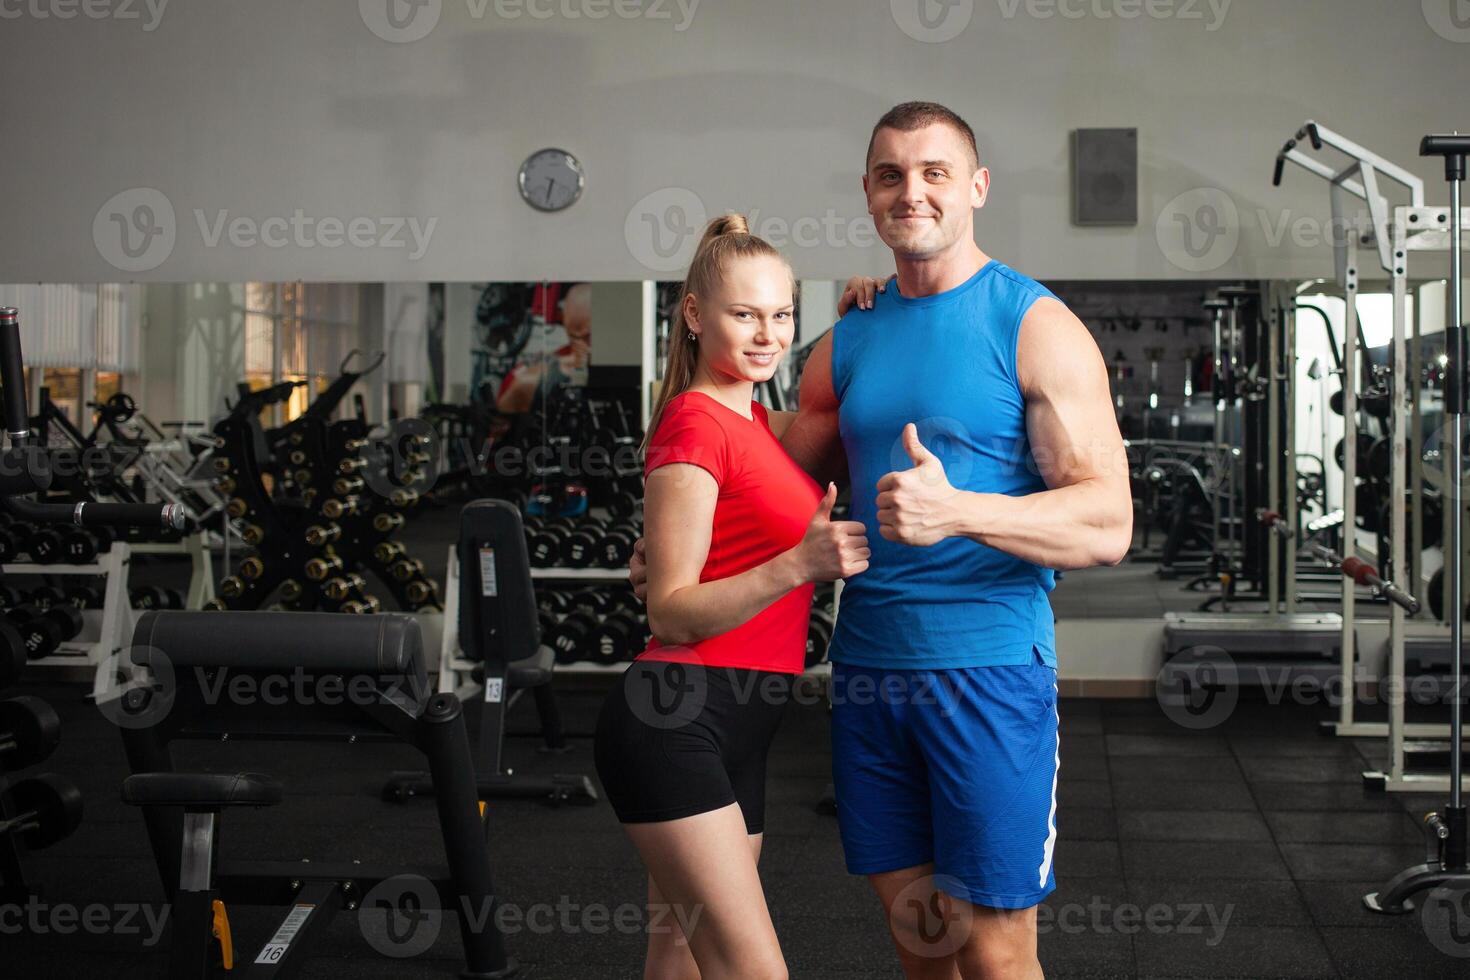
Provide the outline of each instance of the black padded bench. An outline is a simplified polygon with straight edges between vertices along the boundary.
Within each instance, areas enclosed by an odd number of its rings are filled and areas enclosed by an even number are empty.
[[[300,968],[310,941],[339,911],[355,911],[364,896],[387,879],[408,875],[426,879],[438,893],[439,907],[458,914],[468,977],[508,977],[517,969],[488,910],[497,904],[461,702],[455,695],[432,693],[426,674],[420,630],[411,616],[275,612],[152,612],[143,615],[135,630],[130,660],[150,676],[150,683],[126,685],[104,709],[121,722],[130,771],[122,786],[122,800],[142,808],[155,859],[173,912],[169,976],[180,980],[211,974],[217,903],[290,906],[278,929],[258,951],[243,957],[231,975],[284,978]],[[170,746],[179,738],[227,738],[231,740],[394,741],[413,745],[426,756],[449,868],[320,862],[228,862],[217,853],[222,810],[240,806],[267,807],[281,802],[284,790],[277,781],[262,773],[193,773],[175,771]],[[299,675],[350,694],[333,699],[236,698],[230,682],[243,674],[259,682]]]

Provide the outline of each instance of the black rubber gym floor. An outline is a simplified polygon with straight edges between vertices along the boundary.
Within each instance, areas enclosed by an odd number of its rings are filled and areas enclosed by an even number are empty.
[[[1358,777],[1377,747],[1318,736],[1312,709],[1243,704],[1218,728],[1199,733],[1177,727],[1152,701],[1063,701],[1057,886],[1040,940],[1047,977],[1466,977],[1470,962],[1439,951],[1415,914],[1389,919],[1364,911],[1359,897],[1424,854],[1413,818],[1438,800],[1369,795]],[[501,895],[526,919],[507,939],[527,978],[622,978],[641,974],[643,872],[608,806],[551,808],[530,800],[492,803],[494,873]],[[179,766],[270,772],[287,783],[287,802],[271,810],[227,813],[220,850],[224,857],[442,863],[432,802],[386,803],[377,794],[388,771],[417,765],[411,751],[394,747],[263,743],[194,744],[179,753]],[[768,824],[762,874],[792,977],[899,977],[882,916],[865,883],[844,873],[835,820],[813,810],[830,776],[825,707],[807,704],[789,711],[771,758]],[[30,684],[22,689],[53,701],[63,718],[63,744],[42,768],[71,776],[86,793],[86,819],[75,836],[33,857],[32,870],[52,908],[102,906],[94,921],[120,924],[124,909],[146,902],[156,916],[162,897],[140,816],[117,798],[125,764],[119,735],[74,686]],[[146,918],[133,914],[130,935],[107,927],[63,933],[52,925],[3,932],[4,975],[18,977],[160,976],[167,939],[155,941]],[[460,966],[457,924],[449,917],[432,947],[416,958],[388,958],[371,947],[354,915],[344,914],[322,938],[302,975],[309,977],[452,977]],[[574,751],[553,761],[538,755],[531,737],[511,738],[509,758],[521,771],[591,771],[589,733],[602,695],[594,688],[561,692]],[[230,914],[239,948],[248,950],[276,926],[279,914],[235,907]],[[511,730],[528,735],[535,716],[518,705]]]

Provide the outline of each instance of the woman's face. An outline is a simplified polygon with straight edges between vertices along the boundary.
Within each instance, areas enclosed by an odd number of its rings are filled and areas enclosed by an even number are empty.
[[[772,378],[795,337],[792,278],[786,263],[770,255],[732,259],[713,295],[686,297],[685,318],[690,330],[697,335],[699,349],[710,373],[718,380],[760,382]]]

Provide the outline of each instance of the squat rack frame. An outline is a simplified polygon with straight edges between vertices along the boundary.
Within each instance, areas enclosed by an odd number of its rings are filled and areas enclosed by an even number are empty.
[[[1372,247],[1391,282],[1393,300],[1390,494],[1389,565],[1394,578],[1405,573],[1406,492],[1412,492],[1413,513],[1422,514],[1420,480],[1407,487],[1406,469],[1420,475],[1417,377],[1410,378],[1408,292],[1410,257],[1414,252],[1450,252],[1450,208],[1425,208],[1423,182],[1418,176],[1310,119],[1278,153],[1273,183],[1279,187],[1287,161],[1329,182],[1333,217],[1336,276],[1346,299],[1343,366],[1344,442],[1344,551],[1352,556],[1356,529],[1358,308],[1360,246]],[[1343,688],[1338,721],[1323,725],[1327,732],[1346,737],[1387,737],[1389,750],[1388,772],[1365,772],[1365,782],[1389,791],[1422,792],[1449,789],[1449,776],[1409,772],[1405,764],[1406,750],[1416,748],[1407,739],[1449,739],[1449,727],[1441,724],[1406,724],[1404,696],[1406,614],[1418,611],[1393,601],[1389,607],[1388,722],[1365,722],[1355,718],[1356,664],[1353,579],[1343,578],[1341,663]],[[1308,140],[1315,151],[1330,147],[1353,161],[1339,171],[1309,155],[1299,145]],[[1408,191],[1409,204],[1391,207],[1379,188],[1388,181]],[[1347,212],[1353,199],[1367,205],[1367,222]],[[1449,636],[1444,624],[1436,624],[1423,635]],[[1444,486],[1456,493],[1445,455]],[[1463,599],[1457,604],[1446,597],[1445,609],[1463,608]],[[1413,368],[1418,368],[1417,332]],[[1413,443],[1415,460],[1409,460],[1409,443]],[[1446,508],[1445,519],[1448,524],[1453,508]]]

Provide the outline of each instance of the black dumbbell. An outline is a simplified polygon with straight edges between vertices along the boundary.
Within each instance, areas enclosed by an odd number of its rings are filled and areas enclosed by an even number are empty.
[[[345,566],[341,557],[335,554],[329,554],[325,556],[312,557],[304,565],[305,577],[313,581],[320,582],[344,570]]]
[[[63,643],[80,634],[82,627],[81,611],[65,604],[44,610],[33,604],[24,604],[5,612],[5,616],[20,634],[29,659],[38,659],[50,655]]]
[[[61,589],[51,586],[40,586],[30,592],[26,601],[44,610],[65,602],[65,596]]]
[[[620,608],[620,602],[607,588],[589,588],[579,590],[570,597],[574,610],[585,613],[597,619],[610,615]]]
[[[0,608],[11,608],[24,602],[25,600],[20,590],[12,586],[6,585],[0,585]]]
[[[396,560],[408,556],[407,548],[400,542],[392,541],[381,541],[374,546],[373,555],[376,561],[385,565],[389,564]]]
[[[378,513],[373,516],[372,523],[375,530],[380,533],[386,534],[402,528],[404,521],[403,515],[399,513]]]
[[[327,544],[340,540],[342,532],[342,525],[334,523],[329,523],[325,525],[315,524],[308,527],[304,534],[307,544],[313,547],[321,547]]]
[[[62,628],[64,641],[68,641],[76,637],[82,632],[84,621],[80,610],[65,602],[45,611],[45,615]]]
[[[405,587],[404,593],[408,601],[416,607],[425,606],[437,607],[439,603],[437,581],[430,579],[410,582]]]
[[[538,610],[546,613],[556,619],[569,613],[574,609],[571,598],[565,591],[536,591],[536,601]]]
[[[612,664],[630,660],[644,649],[647,639],[647,624],[638,613],[628,608],[622,608],[601,622],[592,639],[592,649],[597,663]]]
[[[12,805],[6,810],[14,815],[0,822],[0,834],[14,834],[29,850],[41,850],[69,837],[80,825],[83,814],[83,802],[81,792],[73,783],[54,773],[43,773],[13,784],[6,792]]]
[[[63,560],[73,564],[85,564],[95,561],[100,551],[98,541],[87,529],[74,527],[61,532]]]
[[[182,609],[184,605],[183,595],[177,590],[153,586],[139,586],[131,589],[129,593],[131,605],[135,608],[153,610],[165,610]]]
[[[552,567],[560,557],[561,544],[570,531],[565,525],[555,522],[546,522],[534,532],[528,545],[528,560],[531,567]]]
[[[615,516],[621,518],[631,517],[637,511],[640,500],[640,494],[624,489],[616,489],[607,496],[606,507]]]
[[[631,559],[636,541],[641,535],[639,528],[630,521],[625,520],[612,524],[604,533],[598,545],[597,562],[603,568],[617,569],[626,567]]]
[[[805,651],[805,667],[810,668],[825,661],[835,626],[833,619],[821,609],[813,608],[811,613]]]
[[[64,551],[62,534],[58,529],[50,527],[38,527],[31,530],[24,543],[23,549],[36,564],[51,564],[63,561]]]
[[[547,643],[556,651],[556,659],[558,663],[569,663],[588,659],[591,639],[597,625],[594,618],[582,612],[574,612],[556,624]]]
[[[15,562],[23,549],[24,542],[27,537],[18,526],[13,524],[0,528],[0,563],[10,564]]]
[[[0,701],[0,757],[4,771],[14,772],[42,762],[52,754],[60,740],[60,718],[50,704],[33,696],[22,695]]]
[[[328,598],[341,602],[353,597],[353,592],[360,591],[366,594],[366,581],[360,574],[350,573],[346,575],[329,579],[322,584],[321,588]]]
[[[3,612],[6,622],[18,632],[28,659],[39,659],[53,653],[62,643],[61,630],[58,625],[44,618],[44,613],[38,607],[23,605]]]
[[[595,518],[587,518],[567,534],[560,543],[559,555],[563,564],[569,567],[578,568],[590,567],[594,564],[598,545],[606,529],[602,521]]]
[[[406,582],[421,577],[427,577],[426,564],[420,559],[400,558],[389,566],[388,570],[393,578],[401,582]]]
[[[19,677],[29,658],[24,639],[16,628],[7,621],[0,619],[0,690],[11,687]]]
[[[65,601],[76,608],[81,609],[101,609],[104,603],[104,591],[96,585],[74,584],[68,586],[64,591]]]

